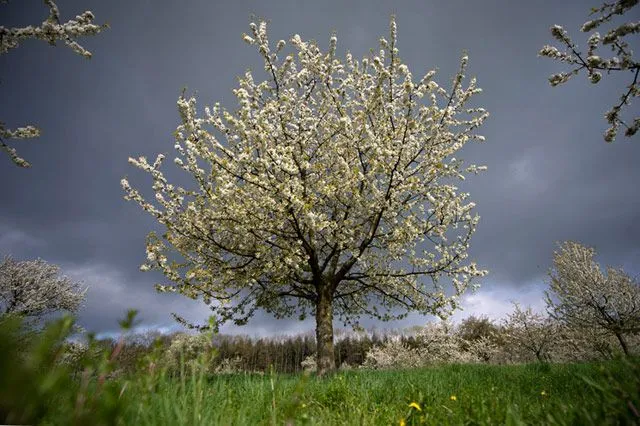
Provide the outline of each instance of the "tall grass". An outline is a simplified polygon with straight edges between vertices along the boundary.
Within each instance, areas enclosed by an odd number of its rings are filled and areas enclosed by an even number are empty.
[[[321,379],[303,375],[233,375],[208,377],[202,373],[179,378],[159,377],[156,391],[145,395],[143,399],[135,398],[144,391],[131,388],[128,407],[123,417],[128,424],[245,424],[366,425],[389,424],[429,424],[448,425],[471,424],[485,425],[506,424],[537,424],[578,425],[637,424],[640,420],[637,410],[640,406],[639,361],[619,360],[602,364],[589,364],[500,366],[478,365],[451,365],[425,369],[393,371],[348,371]]]
[[[0,423],[28,424],[113,425],[400,425],[430,424],[437,425],[541,425],[615,425],[640,424],[640,358],[629,358],[597,363],[505,365],[446,365],[422,369],[381,371],[357,370],[339,372],[324,378],[300,374],[246,374],[212,375],[205,368],[209,360],[204,357],[198,362],[181,362],[178,371],[160,368],[158,351],[150,353],[135,374],[111,377],[117,363],[116,350],[99,352],[84,358],[74,367],[59,362],[65,338],[71,329],[71,322],[63,320],[48,327],[43,333],[24,335],[17,321],[0,321]]]

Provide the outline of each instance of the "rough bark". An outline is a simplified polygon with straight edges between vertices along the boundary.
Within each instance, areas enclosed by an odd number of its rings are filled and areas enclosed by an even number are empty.
[[[324,286],[319,292],[316,308],[316,331],[317,353],[317,373],[321,376],[331,371],[335,370],[333,329],[333,296],[329,286]]]
[[[625,355],[626,356],[630,355],[629,354],[628,347],[625,339],[623,335],[619,332],[615,332],[615,334],[620,344]]]

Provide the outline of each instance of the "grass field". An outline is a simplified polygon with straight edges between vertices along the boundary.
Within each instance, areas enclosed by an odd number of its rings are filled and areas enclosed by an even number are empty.
[[[124,403],[121,420],[124,424],[147,425],[284,425],[400,425],[404,424],[463,425],[570,424],[574,425],[639,424],[637,409],[640,405],[639,370],[636,360],[589,364],[551,365],[535,364],[517,366],[451,365],[425,369],[397,371],[355,371],[341,372],[322,379],[301,375],[233,375],[208,377],[200,374],[171,378],[160,376],[155,380],[131,379],[120,384],[125,387],[121,397]]]
[[[135,375],[114,375],[117,349],[100,352],[70,364],[60,361],[64,340],[72,326],[72,319],[66,318],[48,326],[43,333],[22,337],[19,321],[0,321],[0,424],[96,425],[412,425],[419,424],[442,425],[640,425],[640,358],[623,358],[602,362],[567,364],[488,365],[484,364],[446,365],[420,369],[379,371],[362,369],[337,372],[321,378],[304,374],[245,374],[213,375],[205,373],[206,356],[191,364],[182,361],[171,376],[165,368],[158,368],[156,352],[152,352],[139,364],[140,368]]]

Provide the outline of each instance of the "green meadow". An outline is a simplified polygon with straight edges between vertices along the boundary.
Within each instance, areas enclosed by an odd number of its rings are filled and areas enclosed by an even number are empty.
[[[335,372],[322,377],[307,373],[285,374],[272,371],[263,373],[210,374],[205,367],[212,359],[205,356],[186,362],[183,356],[177,370],[167,370],[160,361],[164,351],[160,345],[138,360],[138,370],[118,375],[118,355],[121,347],[101,348],[94,340],[89,342],[90,354],[71,360],[65,358],[70,352],[66,339],[73,328],[73,320],[69,317],[52,323],[39,333],[25,333],[19,320],[0,320],[0,424],[83,425],[468,425],[640,425],[640,357],[630,357],[590,363],[535,363],[515,365],[451,364],[414,369],[380,370],[355,369]]]
[[[493,425],[542,424],[575,425],[636,424],[640,419],[636,410],[640,405],[639,371],[637,362],[614,361],[609,363],[556,365],[536,364],[514,366],[450,365],[425,369],[394,371],[346,371],[322,378],[305,375],[235,375],[208,377],[196,374],[175,378],[159,377],[152,391],[144,388],[144,381],[133,377],[123,395],[126,402],[122,415],[122,423],[142,425],[208,424],[231,425],[405,425],[422,424],[445,425]]]
[[[263,373],[208,374],[203,367],[207,361],[180,364],[179,370],[169,373],[151,354],[142,360],[136,373],[113,374],[117,367],[116,351],[99,351],[72,364],[59,361],[65,345],[59,345],[70,323],[49,325],[43,334],[25,337],[18,333],[15,324],[4,322],[0,334],[0,422],[7,424],[84,425],[466,425],[632,425],[640,422],[640,358],[626,358],[590,363],[558,364],[539,363],[515,365],[455,364],[408,370],[373,370],[357,369],[337,372],[321,377],[306,373],[293,374]]]

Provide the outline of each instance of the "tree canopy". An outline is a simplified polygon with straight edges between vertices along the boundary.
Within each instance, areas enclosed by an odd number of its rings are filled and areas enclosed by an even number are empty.
[[[82,289],[80,284],[65,276],[60,276],[60,267],[48,263],[41,259],[26,261],[16,261],[7,255],[0,264],[0,315],[9,314],[18,315],[33,320],[37,320],[55,312],[64,311],[75,313],[84,299],[86,290]]]
[[[575,242],[568,241],[560,246],[560,250],[554,253],[554,267],[550,273],[551,280],[549,292],[547,292],[547,302],[552,316],[575,328],[601,330],[616,336],[624,352],[629,353],[624,335],[640,333],[640,284],[621,269],[608,267],[606,275],[602,273],[600,266],[594,261],[595,250]]]

